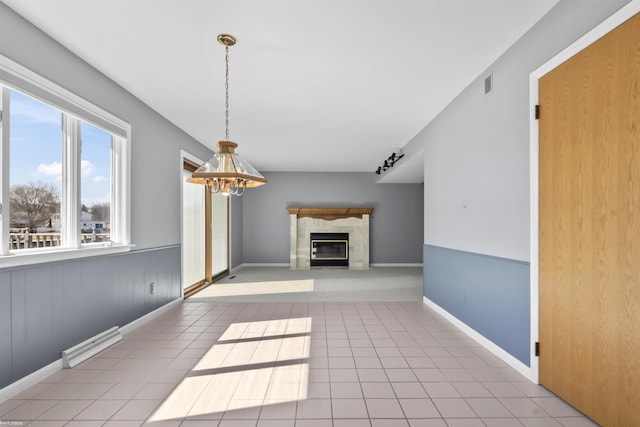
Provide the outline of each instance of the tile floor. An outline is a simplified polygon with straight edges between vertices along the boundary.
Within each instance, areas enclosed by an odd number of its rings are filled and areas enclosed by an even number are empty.
[[[8,401],[0,403],[0,425],[111,427],[148,426],[282,427],[413,427],[596,426],[590,421],[542,387],[533,384],[471,340],[420,302],[277,302],[255,303],[229,302],[185,302],[127,335],[122,341],[75,368],[60,371]]]

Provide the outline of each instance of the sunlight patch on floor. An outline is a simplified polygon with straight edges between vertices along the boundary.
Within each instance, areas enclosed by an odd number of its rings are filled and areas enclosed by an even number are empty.
[[[163,421],[187,418],[210,419],[221,418],[225,412],[241,410],[306,399],[308,387],[311,317],[249,322],[232,323],[155,412],[148,421]]]
[[[267,282],[244,282],[217,284],[212,285],[191,296],[190,299],[195,300],[199,298],[250,295],[278,294],[283,293],[306,292],[312,292],[314,289],[314,279],[306,279],[304,280],[271,281]]]

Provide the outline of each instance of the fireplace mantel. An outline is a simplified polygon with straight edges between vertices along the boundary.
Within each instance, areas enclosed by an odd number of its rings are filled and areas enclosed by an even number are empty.
[[[299,218],[307,217],[312,218],[328,220],[333,220],[341,218],[362,218],[363,215],[370,215],[374,208],[350,207],[348,208],[287,208],[289,214],[295,214]]]
[[[370,215],[374,208],[360,207],[315,207],[308,207],[304,208],[296,207],[286,208],[290,216],[290,269],[310,269],[310,232],[334,232],[349,233],[349,269],[369,269],[369,235]]]

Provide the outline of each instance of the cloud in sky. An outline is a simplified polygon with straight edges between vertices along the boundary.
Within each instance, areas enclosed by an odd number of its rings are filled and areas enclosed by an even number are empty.
[[[34,174],[36,176],[54,177],[57,181],[61,181],[62,177],[62,164],[55,161],[47,164],[43,163],[38,165]],[[88,178],[97,183],[106,181],[106,177],[99,175],[93,176],[96,171],[96,168],[93,163],[87,160],[81,160],[81,174],[83,178]]]
[[[81,173],[83,178],[88,179],[95,183],[101,183],[107,181],[107,177],[100,175],[95,175],[97,169],[93,163],[87,160],[81,160]]]
[[[96,169],[94,165],[90,161],[86,160],[81,160],[81,171],[82,177],[91,177],[93,173],[94,173]]]
[[[62,181],[62,163],[53,161],[53,162],[48,164],[42,163],[37,166],[36,171],[34,175],[39,176],[54,177],[56,181]]]

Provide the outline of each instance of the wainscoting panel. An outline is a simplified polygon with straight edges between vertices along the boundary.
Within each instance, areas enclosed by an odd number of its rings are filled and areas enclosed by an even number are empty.
[[[424,245],[423,257],[424,273],[424,296],[528,366],[530,366],[530,294],[529,263],[428,245]]]
[[[12,372],[11,370],[12,362],[11,327],[12,329],[11,316],[11,295],[10,272],[0,272],[0,384],[6,384],[11,382],[12,378]]]
[[[10,289],[11,287],[11,305],[10,310],[11,314],[11,325],[12,371],[11,375],[13,381],[27,374],[26,363],[26,299],[26,270],[19,270],[11,274]],[[19,313],[15,317],[13,313]],[[50,325],[45,325],[46,329]]]
[[[24,367],[27,373],[38,369],[56,358],[54,349],[56,340],[63,331],[56,327],[63,318],[63,313],[55,312],[56,306],[52,305],[53,289],[53,283],[61,277],[55,277],[51,267],[38,267],[20,271],[24,274],[25,282],[20,284],[24,286],[24,291],[20,290],[20,294],[24,294],[24,316],[19,316],[25,328],[24,346],[25,356]],[[22,373],[15,372],[14,379],[20,379]]]
[[[180,268],[180,246],[161,248],[93,258],[3,270],[0,274],[0,388],[18,380],[59,359],[62,351],[113,326],[122,326],[176,299],[181,297]]]

